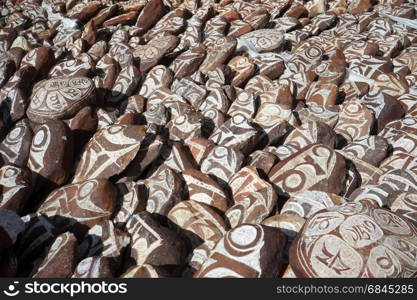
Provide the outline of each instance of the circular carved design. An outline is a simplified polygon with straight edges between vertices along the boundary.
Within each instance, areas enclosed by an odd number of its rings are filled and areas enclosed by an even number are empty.
[[[44,123],[52,119],[65,119],[73,116],[83,107],[87,105],[94,92],[94,84],[92,80],[86,77],[57,77],[52,79],[42,81],[35,85],[32,93],[30,105],[27,111],[28,117],[33,121],[39,123]]]

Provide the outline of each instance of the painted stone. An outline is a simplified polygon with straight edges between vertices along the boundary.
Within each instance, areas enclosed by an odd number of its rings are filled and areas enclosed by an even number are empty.
[[[202,161],[201,167],[201,171],[206,174],[212,175],[223,181],[227,183],[230,179],[240,168],[243,162],[244,157],[242,153],[239,151],[229,147],[215,146],[212,151],[208,154],[207,158]]]
[[[388,148],[389,146],[387,142],[384,138],[377,136],[369,136],[369,137],[349,143],[343,148],[343,152],[350,154],[360,159],[377,167],[387,157],[388,153]]]
[[[218,241],[226,232],[228,228],[221,216],[213,209],[209,206],[205,204],[191,200],[185,200],[187,201],[182,201],[173,207],[167,216],[169,220],[177,226],[178,231],[186,237],[193,248],[195,248],[203,242],[208,240],[213,241]]]
[[[290,256],[290,263],[296,277],[352,277],[356,278],[371,277],[413,277],[417,271],[412,249],[417,245],[416,234],[416,226],[406,219],[397,214],[384,209],[378,208],[364,202],[353,202],[327,209],[317,213],[307,221],[303,228],[297,236],[291,247]],[[387,261],[391,267],[386,269],[385,264],[381,265],[381,261]]]
[[[295,194],[285,202],[280,212],[282,214],[288,214],[297,215],[306,219],[308,219],[317,212],[323,209],[335,206],[340,205],[346,202],[345,199],[335,194],[318,191],[308,190],[310,191],[305,191],[299,192]]]
[[[0,210],[11,210],[17,213],[21,213],[22,212],[31,192],[31,183],[32,175],[29,170],[25,167],[20,167],[13,165],[8,165],[6,164],[0,168],[0,185],[1,189],[0,202]]]
[[[138,265],[149,264],[154,266],[175,265],[181,265],[184,263],[186,254],[185,245],[181,238],[174,232],[168,228],[161,225],[147,212],[141,212],[141,213],[131,216],[127,224],[127,230],[132,238],[130,255]]]
[[[171,209],[173,207],[179,202],[181,201],[182,185],[182,181],[178,174],[173,170],[166,166],[162,166],[151,176],[145,180],[145,184],[148,189],[148,198],[146,208],[147,212],[154,213],[166,216]]]
[[[221,186],[208,176],[195,169],[186,169],[182,174],[187,186],[188,195],[189,199],[209,205],[218,209],[224,212],[227,210],[230,205],[227,195],[223,190]]]
[[[73,157],[73,145],[71,132],[66,124],[58,120],[52,120],[38,127],[34,134],[31,144],[29,158],[27,166],[32,172],[36,181],[36,190],[46,186],[51,187],[58,186],[66,182],[69,176]]]
[[[15,124],[4,139],[0,144],[0,155],[2,160],[4,164],[13,164],[21,167],[26,166],[28,161],[31,143],[32,142],[33,132],[30,126],[28,119],[22,119]]]
[[[34,122],[39,123],[44,123],[51,120],[72,118],[78,111],[89,103],[94,93],[94,84],[91,79],[84,77],[53,77],[55,78],[43,81],[36,84],[32,92],[30,105],[26,112],[29,119]]]
[[[345,178],[345,164],[344,157],[327,146],[319,144],[312,144],[302,149],[274,166],[268,175],[269,181],[277,186],[280,190],[280,194],[287,194],[292,195],[297,192],[305,190],[315,190],[337,194],[341,193],[342,183]]]
[[[90,228],[80,244],[77,248],[76,257],[77,262],[81,261],[86,258],[97,256],[105,258],[110,262],[114,269],[120,268],[124,252],[130,243],[130,237],[128,233],[122,231],[114,226],[113,221],[109,220],[104,220],[97,223],[97,224]]]
[[[284,41],[284,37],[281,31],[277,29],[259,29],[243,35],[238,38],[252,43],[256,50],[261,53],[266,52],[272,52],[280,49]]]
[[[75,257],[76,247],[78,243],[76,237],[71,233],[67,232],[58,236],[53,243],[49,249],[47,254],[45,258],[37,270],[36,273],[31,276],[33,278],[66,278],[72,274],[76,266]]]
[[[168,53],[173,50],[177,46],[179,42],[179,38],[175,36],[171,35],[166,35],[168,36],[156,37],[154,38],[145,45],[141,45],[135,49],[133,53],[134,57],[140,58],[140,71],[144,73],[148,72],[151,68],[158,64],[158,63],[166,53]]]
[[[261,225],[243,224],[231,230],[219,241],[211,252],[207,260],[202,264],[201,269],[193,276],[197,278],[208,278],[212,277],[219,278],[267,278],[276,277],[280,271],[283,263],[283,251],[286,241],[285,235],[277,229]]]
[[[104,179],[95,179],[73,184],[66,185],[52,192],[42,204],[37,211],[50,218],[59,227],[64,229],[73,227],[76,231],[77,237],[82,236],[92,227],[102,220],[107,220],[111,218],[116,206],[117,191],[113,184]]]
[[[87,179],[100,178],[108,178],[122,172],[134,158],[139,150],[141,142],[145,135],[145,130],[143,126],[127,125],[110,125],[96,132],[90,141],[86,146],[77,167],[73,182],[79,182]]]
[[[373,111],[369,109],[358,101],[352,101],[343,103],[339,116],[338,122],[335,127],[335,132],[343,136],[348,142],[353,141],[365,138],[365,137],[369,136],[371,128],[373,127],[375,117]]]

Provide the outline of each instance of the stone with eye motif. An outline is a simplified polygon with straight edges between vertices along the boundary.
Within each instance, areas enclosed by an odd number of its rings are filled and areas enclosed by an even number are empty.
[[[0,202],[0,210],[10,209],[19,214],[22,211],[27,200],[30,195],[31,187],[31,173],[27,168],[23,167],[23,168],[13,165],[5,165],[0,168],[0,185],[1,189]]]
[[[51,79],[42,81],[35,85],[31,97],[31,101],[26,113],[29,119],[36,123],[44,123],[50,120],[65,119],[73,117],[79,110],[85,106],[87,106],[94,94],[95,87],[93,81],[86,77],[55,77]]]
[[[284,249],[286,242],[286,236],[278,229],[262,225],[242,224],[227,232],[218,242],[210,252],[207,259],[202,264],[200,270],[193,276],[197,278],[268,278],[277,277],[281,269],[283,262]]]
[[[143,126],[131,125],[111,125],[103,128],[96,133],[87,145],[83,152],[74,177],[73,182],[79,182],[87,179],[100,178],[107,178],[120,173],[125,169],[134,158],[139,150],[141,142],[145,135],[145,129]]]
[[[325,278],[329,277],[376,278],[416,277],[417,271],[416,255],[417,243],[417,227],[406,218],[396,213],[372,205],[366,202],[350,202],[322,210],[310,217],[296,237],[290,249],[290,264],[297,277]]]

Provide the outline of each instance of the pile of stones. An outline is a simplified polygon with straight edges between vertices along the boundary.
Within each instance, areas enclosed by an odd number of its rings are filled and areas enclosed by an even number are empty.
[[[417,277],[417,29],[415,0],[235,0],[137,0],[121,1],[0,0],[0,276],[82,278],[119,277],[249,277]]]

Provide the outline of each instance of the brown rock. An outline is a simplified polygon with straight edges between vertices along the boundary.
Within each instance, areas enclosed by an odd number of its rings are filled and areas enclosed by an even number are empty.
[[[127,125],[110,125],[96,132],[84,150],[77,168],[73,182],[79,182],[87,179],[98,178],[108,178],[122,172],[134,158],[139,150],[141,142],[146,134],[143,126]]]
[[[212,151],[208,154],[207,158],[202,161],[201,167],[201,171],[206,174],[212,175],[221,180],[227,183],[233,175],[233,174],[239,170],[243,162],[244,157],[242,153],[239,151],[229,147],[215,146]]]
[[[53,79],[42,81],[35,85],[31,97],[31,101],[27,113],[28,118],[32,121],[38,123],[45,123],[50,120],[66,119],[74,116],[78,111],[89,103],[94,93],[94,84],[91,79],[84,77],[75,77],[70,78],[66,77],[54,77]]]
[[[87,234],[82,241],[82,243],[78,246],[76,260],[80,261],[86,258],[96,256],[105,258],[111,265],[115,269],[120,268],[125,250],[130,243],[130,238],[129,234],[114,227],[113,221],[108,220],[104,220],[89,229]]]
[[[36,191],[43,187],[53,188],[66,182],[68,179],[73,157],[73,144],[71,132],[67,126],[62,121],[54,120],[41,125],[35,132],[30,149],[29,159],[27,166],[33,172],[34,178],[36,181]]]
[[[380,91],[370,91],[362,98],[362,102],[365,106],[373,111],[375,115],[377,130],[378,132],[382,130],[389,122],[400,119],[404,115],[404,111],[402,105],[398,100],[391,96]]]
[[[211,277],[220,278],[255,278],[276,277],[280,271],[283,263],[283,251],[286,241],[285,236],[277,229],[261,225],[257,225],[243,224],[231,230],[219,241],[211,252],[209,257],[203,264],[200,270],[193,276],[199,278],[207,278]],[[249,248],[251,249],[249,256],[246,254]]]
[[[229,205],[229,201],[226,195],[221,186],[220,186],[212,179],[208,176],[194,169],[186,169],[182,174],[187,186],[188,194],[188,199],[207,204],[220,210],[224,212],[228,209]]]
[[[370,134],[370,131],[374,123],[374,115],[373,111],[369,109],[358,101],[350,101],[346,102],[342,105],[342,109],[339,115],[339,120],[335,127],[335,131],[340,134],[348,141],[353,141],[365,138]]]
[[[201,45],[196,45],[198,46],[193,46],[189,49],[175,58],[175,60],[171,63],[170,68],[173,72],[176,79],[180,80],[185,77],[192,75],[199,67],[203,61],[206,55],[205,48]]]
[[[25,206],[26,202],[30,195],[31,189],[31,174],[29,170],[25,167],[21,168],[14,165],[5,165],[0,168],[0,184],[1,188],[0,203],[0,210],[11,210],[15,212],[20,214]]]
[[[116,204],[117,190],[110,182],[104,179],[95,179],[87,181],[66,185],[52,192],[42,204],[39,208],[38,212],[50,218],[61,229],[73,228],[77,237],[81,237],[92,227],[101,221],[110,219],[115,209]]]
[[[145,73],[157,64],[161,60],[163,56],[173,50],[177,46],[179,42],[179,38],[175,36],[171,35],[166,35],[168,36],[156,37],[151,40],[145,45],[141,45],[135,49],[133,53],[134,57],[138,57],[140,60],[140,71]]]
[[[148,189],[149,196],[147,201],[146,210],[151,213],[155,213],[166,216],[171,209],[171,208],[181,201],[182,182],[178,174],[168,167],[162,166],[150,177],[145,180],[145,183]]]
[[[345,177],[345,162],[342,156],[327,146],[319,144],[314,144],[306,147],[275,165],[268,175],[269,181],[276,185],[280,190],[280,194],[287,194],[292,195],[297,192],[305,190],[309,190],[313,189],[329,193],[339,194],[342,188],[342,183]]]
[[[136,25],[140,31],[141,32],[145,32],[158,22],[158,20],[163,16],[164,12],[164,5],[162,1],[160,0],[152,0],[147,2],[145,6],[140,13],[140,14],[137,20]]]
[[[184,243],[178,235],[169,229],[160,225],[148,212],[143,212],[132,216],[127,224],[127,230],[132,237],[131,250],[131,257],[135,260],[137,265],[149,264],[154,266],[175,265],[183,265],[186,253]]]
[[[226,233],[227,227],[223,219],[209,206],[205,204],[191,200],[182,201],[172,208],[167,216],[169,220],[177,226],[179,231],[187,237],[193,248],[196,247],[204,241],[210,240],[211,241],[217,241]]]
[[[29,123],[28,119],[23,119],[18,121],[0,144],[0,153],[2,160],[4,164],[13,164],[21,167],[26,166],[28,161],[31,143],[32,141],[33,133]]]
[[[76,237],[71,233],[67,232],[62,234],[57,237],[48,251],[47,255],[37,270],[35,274],[32,275],[32,278],[66,278],[72,274],[76,266],[75,255],[76,247],[78,243]]]
[[[400,246],[405,245],[412,248],[417,243],[415,234],[416,230],[415,225],[399,215],[384,209],[374,207],[363,202],[354,202],[321,211],[308,220],[292,245],[290,252],[290,263],[296,277],[411,277],[416,271],[412,259],[407,255],[408,251]],[[384,257],[394,268],[385,268],[377,262]],[[363,230],[357,232],[358,228]]]
[[[306,219],[308,219],[317,212],[323,209],[325,209],[345,203],[346,201],[345,199],[337,195],[330,193],[318,191],[309,190],[307,191],[303,191],[296,193],[290,198],[285,202],[280,212],[282,214],[286,214],[297,215]]]

